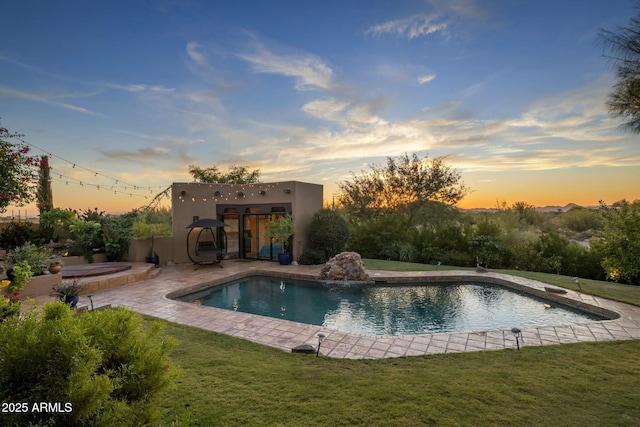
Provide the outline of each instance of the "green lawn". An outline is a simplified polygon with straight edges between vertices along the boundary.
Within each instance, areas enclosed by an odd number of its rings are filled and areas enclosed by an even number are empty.
[[[161,399],[167,425],[222,426],[353,426],[483,425],[534,426],[636,426],[640,425],[640,340],[599,343],[572,344],[474,353],[437,355],[378,360],[341,360],[290,353],[223,335],[166,322],[166,334],[178,342],[170,355],[174,365],[182,371],[175,389],[164,393]],[[367,260],[368,267],[388,270],[392,267],[410,269],[410,265]],[[614,294],[625,293],[614,284],[606,284]],[[558,283],[573,283],[570,277]],[[541,280],[545,276],[526,276]],[[436,266],[413,266],[417,269]]]

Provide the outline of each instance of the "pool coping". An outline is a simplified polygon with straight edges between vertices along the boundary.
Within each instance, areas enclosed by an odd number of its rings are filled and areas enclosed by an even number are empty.
[[[517,347],[516,339],[510,329],[487,330],[449,333],[434,333],[394,336],[376,336],[347,333],[328,328],[210,307],[174,300],[170,297],[249,276],[268,275],[286,278],[317,279],[320,266],[281,266],[270,262],[240,263],[224,260],[222,269],[197,269],[183,265],[166,268],[155,278],[121,287],[98,292],[93,298],[95,303],[127,306],[141,313],[178,323],[225,334],[288,351],[297,346],[306,344],[317,347],[320,332],[326,336],[320,348],[320,355],[336,358],[373,359],[446,353],[497,350]],[[614,301],[551,285],[530,279],[493,272],[480,273],[472,271],[450,270],[423,272],[395,272],[368,270],[369,275],[374,282],[407,283],[428,280],[438,281],[473,280],[505,286],[543,298],[579,307],[614,319],[550,326],[521,327],[520,346],[536,346],[568,343],[640,339],[640,307]]]

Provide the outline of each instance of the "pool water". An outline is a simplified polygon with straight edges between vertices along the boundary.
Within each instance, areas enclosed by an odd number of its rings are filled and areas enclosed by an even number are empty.
[[[380,285],[328,287],[316,282],[258,276],[252,276],[241,280],[188,294],[176,299],[209,306],[332,328],[345,332],[379,336],[445,332],[475,331],[530,326],[549,326],[572,323],[589,322],[604,319],[594,314],[532,297],[503,287],[476,283],[452,283],[397,285]]]

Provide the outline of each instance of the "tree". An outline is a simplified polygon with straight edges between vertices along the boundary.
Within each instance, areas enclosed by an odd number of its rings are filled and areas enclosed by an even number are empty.
[[[637,285],[640,283],[640,199],[630,203],[623,199],[610,207],[601,202],[601,210],[603,226],[600,239],[594,243],[594,249],[602,255],[602,265],[611,279]]]
[[[242,184],[250,184],[259,182],[260,172],[258,169],[252,171],[251,172],[247,166],[230,166],[227,172],[220,171],[217,166],[203,168],[193,165],[189,165],[188,173],[193,177],[196,182],[207,183],[219,183]]]
[[[37,180],[38,180],[37,170],[41,160],[28,155],[30,149],[28,145],[13,143],[9,139],[20,139],[23,135],[9,132],[6,128],[0,127],[0,212],[4,212],[9,205],[23,206],[31,202],[35,196]]]
[[[50,172],[51,168],[48,161],[48,156],[42,156],[40,162],[38,176],[39,176],[37,194],[38,207],[40,214],[48,211],[53,208],[53,199]]]
[[[411,225],[416,214],[428,201],[436,201],[454,205],[462,199],[470,190],[462,183],[460,173],[446,165],[443,157],[437,157],[433,159],[421,158],[415,153],[410,156],[406,153],[397,159],[388,157],[386,165],[373,164],[369,165],[371,171],[358,174],[352,173],[352,180],[339,183],[339,191],[338,200],[348,213],[364,219],[374,217],[400,209],[406,210]]]
[[[341,252],[344,248],[349,238],[350,233],[349,228],[347,223],[340,213],[331,209],[323,209],[315,213],[309,226],[309,240],[313,249],[322,251],[327,259]]]
[[[631,19],[627,27],[618,27],[617,32],[602,29],[600,33],[600,38],[603,46],[604,54],[610,61],[612,66],[615,70],[617,80],[610,92],[607,104],[611,115],[622,120],[621,128],[634,133],[640,133],[640,13]]]

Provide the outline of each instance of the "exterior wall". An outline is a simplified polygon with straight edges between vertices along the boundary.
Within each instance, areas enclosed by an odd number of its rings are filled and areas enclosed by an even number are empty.
[[[151,239],[135,239],[131,238],[128,252],[125,256],[125,260],[132,262],[146,262],[146,258],[150,255],[151,249]],[[173,237],[156,237],[153,242],[154,252],[158,254],[161,265],[166,265],[168,262],[173,261]]]
[[[308,227],[314,213],[323,208],[323,189],[321,185],[293,181],[274,183],[238,184],[173,183],[172,189],[173,262],[178,263],[186,263],[190,262],[187,251],[187,235],[189,231],[186,227],[194,222],[194,217],[201,219],[209,218],[218,219],[217,210],[218,205],[236,205],[246,207],[265,205],[290,205],[293,218],[295,233],[293,237],[293,254],[295,260],[300,255],[303,249],[308,246]]]

